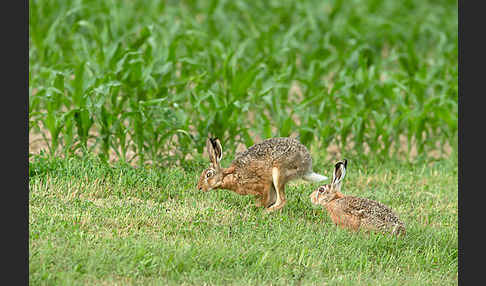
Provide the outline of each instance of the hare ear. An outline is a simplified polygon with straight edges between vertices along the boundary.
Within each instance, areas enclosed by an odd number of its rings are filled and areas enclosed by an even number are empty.
[[[215,151],[216,158],[219,164],[220,160],[221,162],[222,156],[222,147],[220,142],[218,138],[212,140],[213,147]]]
[[[336,162],[335,169],[333,175],[332,185],[338,185],[343,179],[346,173],[347,160],[345,158],[344,160],[337,163]]]
[[[206,142],[206,147],[208,154],[210,160],[213,165],[215,165],[217,161],[216,160],[215,152],[211,141],[211,138],[208,138]]]
[[[210,160],[212,163],[214,167],[218,167],[220,163],[220,161],[222,157],[222,148],[219,139],[213,138],[208,138],[207,141],[207,149],[209,156]]]

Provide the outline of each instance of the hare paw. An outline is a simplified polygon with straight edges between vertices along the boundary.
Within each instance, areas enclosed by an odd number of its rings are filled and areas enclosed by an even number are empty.
[[[279,210],[283,208],[285,204],[285,202],[283,202],[281,203],[277,205],[278,204],[273,204],[264,210],[265,213],[269,213]]]

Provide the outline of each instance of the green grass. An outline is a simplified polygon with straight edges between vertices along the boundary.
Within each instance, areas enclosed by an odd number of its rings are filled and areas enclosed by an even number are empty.
[[[48,153],[29,156],[29,277],[32,285],[86,284],[97,285],[157,284],[188,285],[301,285],[444,285],[457,284],[457,184],[458,14],[457,1],[274,0],[264,1],[223,0],[200,1],[112,0],[30,0],[29,5],[29,134],[44,133]],[[194,188],[200,171],[208,164],[202,154],[208,133],[221,138],[227,165],[233,156],[238,142],[248,147],[262,139],[277,136],[298,136],[315,158],[315,170],[330,175],[336,154],[326,151],[331,146],[351,160],[344,188],[346,193],[375,199],[392,207],[405,222],[409,233],[402,239],[373,234],[356,234],[334,227],[324,211],[312,207],[307,196],[317,185],[296,182],[287,187],[288,205],[279,213],[265,215],[253,205],[253,198],[224,191],[201,193]]]
[[[335,227],[324,211],[311,206],[308,195],[318,185],[295,181],[287,187],[288,205],[279,213],[264,215],[261,208],[255,208],[251,197],[237,195],[228,191],[198,192],[195,187],[198,175],[207,162],[199,157],[182,167],[166,169],[137,168],[121,163],[111,166],[96,158],[57,158],[35,157],[29,167],[29,277],[31,285],[325,285],[457,285],[458,249],[457,162],[455,158],[418,165],[391,160],[381,164],[351,158],[343,189],[345,193],[375,199],[390,206],[406,224],[408,234],[402,238],[374,234],[352,233]],[[333,163],[316,159],[315,168],[330,174]]]
[[[227,150],[240,142],[250,146],[264,137],[298,135],[306,146],[313,144],[323,151],[332,143],[347,153],[359,154],[368,150],[371,156],[409,158],[414,145],[419,154],[427,156],[448,146],[457,149],[458,51],[458,1],[305,0],[244,1],[240,0],[182,1],[98,1],[30,0],[29,5],[29,132],[44,131],[51,155],[66,155],[94,150],[105,160],[113,156],[124,161],[137,160],[140,166],[149,162],[164,164],[171,157],[179,160],[188,154],[202,153],[208,133],[218,136]]]

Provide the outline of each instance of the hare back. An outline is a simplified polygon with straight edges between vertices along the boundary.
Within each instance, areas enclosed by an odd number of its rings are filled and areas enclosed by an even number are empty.
[[[278,167],[285,175],[293,177],[297,176],[302,176],[312,170],[312,159],[306,147],[297,140],[292,138],[284,137],[277,137],[264,140],[260,143],[254,145],[237,155],[232,164],[244,173],[244,170],[251,168],[257,161],[257,166],[262,167],[271,174],[271,167]]]
[[[363,226],[367,226],[370,228],[375,228],[384,229],[390,226],[399,225],[404,225],[397,216],[390,208],[379,202],[373,200],[351,196],[347,196],[336,200],[337,207],[343,210],[343,212],[351,214],[357,216],[361,218],[361,222]]]

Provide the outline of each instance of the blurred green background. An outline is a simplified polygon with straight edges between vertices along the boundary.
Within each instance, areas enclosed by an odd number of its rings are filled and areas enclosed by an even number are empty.
[[[247,146],[273,136],[293,136],[322,156],[327,156],[331,147],[338,153],[382,159],[397,157],[404,159],[445,157],[457,150],[458,50],[458,10],[456,1],[382,1],[378,0],[320,1],[316,0],[296,1],[285,0],[271,1],[127,1],[64,1],[30,0],[29,5],[29,135],[43,144],[49,155],[67,155],[95,152],[104,160],[118,159],[139,164],[151,163],[163,165],[169,161],[190,159],[202,155],[208,134],[221,138],[225,153],[233,154],[239,143]]]

